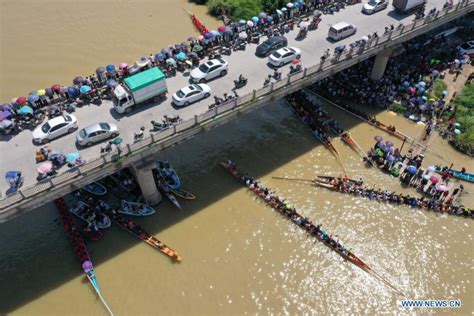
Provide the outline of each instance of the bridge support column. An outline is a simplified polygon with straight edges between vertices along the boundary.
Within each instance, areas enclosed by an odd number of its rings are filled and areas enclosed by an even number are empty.
[[[133,165],[133,170],[137,181],[143,196],[146,202],[152,205],[158,204],[162,199],[161,195],[154,180],[152,169],[157,167],[154,161],[149,161],[137,165]]]
[[[377,80],[381,78],[383,75],[387,64],[390,57],[392,53],[392,49],[391,48],[387,48],[382,51],[382,52],[378,53],[375,59],[375,61],[372,69],[370,78],[373,80]]]

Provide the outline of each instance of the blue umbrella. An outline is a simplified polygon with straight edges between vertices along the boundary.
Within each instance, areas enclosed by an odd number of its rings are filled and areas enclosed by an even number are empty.
[[[39,96],[36,94],[32,94],[28,96],[28,102],[33,103],[39,100]]]
[[[421,87],[425,87],[426,85],[427,84],[423,81],[421,81],[417,84]]]
[[[80,88],[80,92],[84,94],[85,94],[91,91],[91,87],[87,85],[82,86]]]
[[[264,12],[260,12],[258,16],[259,18],[263,19],[267,17],[267,14]]]
[[[211,34],[215,37],[215,36],[219,36],[221,34],[217,31],[213,30],[212,32],[211,30]]]
[[[166,59],[166,58],[165,54],[161,53],[159,53],[155,55],[155,59],[160,61]]]
[[[117,86],[118,85],[116,81],[112,79],[108,79],[106,83],[107,86],[113,88]]]
[[[408,81],[404,81],[403,84],[403,86],[405,89],[410,87],[410,83]]]
[[[25,105],[21,107],[18,112],[19,114],[24,115],[30,114],[33,115],[33,109],[29,106]]]
[[[186,54],[183,52],[181,52],[177,54],[176,53],[175,58],[178,60],[182,60],[186,59]]]
[[[77,94],[77,90],[73,87],[68,87],[66,90],[68,94],[72,97],[76,97],[78,93]]]
[[[267,20],[268,22],[272,22],[273,21],[273,17],[271,16],[267,16]]]
[[[301,4],[299,3],[301,2],[297,2],[293,3],[293,4],[295,8],[299,8]]]
[[[255,16],[250,19],[255,23],[257,23],[259,20],[259,18]]]
[[[214,36],[212,33],[208,32],[204,34],[204,38],[210,40],[208,39],[212,39]]]
[[[410,164],[407,168],[408,173],[412,174],[412,175],[416,173],[417,172],[417,168],[415,166],[411,165]]]
[[[77,152],[72,152],[74,153],[69,153],[65,155],[65,158],[68,163],[75,163],[76,159],[80,158],[80,154]]]
[[[109,72],[111,72],[115,71],[116,67],[114,65],[110,64],[106,66],[106,70]]]
[[[447,96],[448,95],[448,91],[447,90],[443,90],[442,93],[443,96]]]

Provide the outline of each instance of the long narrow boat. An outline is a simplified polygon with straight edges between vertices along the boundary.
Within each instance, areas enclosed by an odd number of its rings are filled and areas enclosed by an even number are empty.
[[[127,192],[131,192],[135,189],[137,188],[137,184],[134,178],[129,172],[125,169],[113,174],[111,174],[110,177],[117,185]]]
[[[170,191],[175,195],[180,198],[188,200],[192,200],[196,199],[196,196],[190,192],[184,190],[180,188],[178,189],[171,189],[170,187]]]
[[[176,172],[169,162],[166,160],[164,161],[158,161],[157,169],[159,173],[169,188],[175,190],[179,189],[181,185],[180,180]]]
[[[70,212],[68,212],[68,207],[65,202],[64,198],[58,198],[54,202],[59,212],[64,228],[70,239],[75,249],[75,253],[79,260],[85,273],[87,278],[106,309],[110,315],[114,315],[103,297],[101,292],[99,286],[89,253],[88,252],[83,239],[79,232],[79,229],[75,223],[73,218]]]
[[[111,226],[111,222],[109,217],[104,214],[102,220],[100,221],[97,220],[91,221],[88,219],[93,215],[90,206],[86,203],[82,201],[79,201],[76,205],[76,206],[69,208],[69,212],[75,215],[82,220],[89,224],[89,223],[96,226],[101,229],[109,228]]]
[[[88,193],[99,196],[105,195],[107,193],[107,189],[104,186],[97,182],[93,182],[82,187],[81,189],[87,192]]]
[[[209,31],[202,22],[199,21],[195,15],[195,14],[188,12],[190,15],[191,20],[193,24],[197,30],[201,35],[205,35],[204,34],[209,32]]]
[[[289,208],[281,199],[275,196],[275,197],[268,199],[258,186],[247,185],[247,181],[255,183],[252,179],[236,170],[235,164],[230,161],[221,162],[222,166],[242,184],[264,201],[267,205],[276,210],[313,236],[324,243],[328,247],[333,250],[344,258],[366,271],[370,273],[372,270],[364,261],[343,246],[337,241],[328,235],[301,215],[294,209]]]
[[[182,257],[178,253],[156,238],[148,233],[140,226],[135,223],[131,220],[123,216],[112,210],[108,212],[108,214],[114,223],[124,230],[136,237],[155,249],[158,250],[168,256],[172,259],[178,262],[182,262]]]
[[[181,210],[182,209],[180,204],[166,183],[160,175],[157,169],[153,169],[153,174],[155,181],[156,184],[160,190],[170,201],[174,205],[179,209]]]
[[[342,140],[347,144],[357,153],[359,153],[359,149],[356,144],[355,142],[350,135],[346,132],[342,133],[340,135],[341,140]]]
[[[338,158],[339,154],[338,152],[330,140],[322,138],[317,131],[313,130],[307,123],[300,114],[297,107],[299,106],[296,102],[296,101],[289,99],[288,96],[284,98],[285,101],[290,107],[295,114],[304,124],[319,141],[332,153]]]
[[[474,183],[474,174],[468,173],[463,173],[460,171],[451,169],[443,170],[443,168],[439,166],[436,166],[436,172],[441,174],[447,171],[455,178],[469,182]]]
[[[446,203],[436,200],[435,204],[431,204],[426,200],[419,197],[410,196],[409,199],[406,195],[402,201],[397,194],[397,199],[393,199],[393,194],[381,189],[377,190],[373,189],[362,188],[360,184],[354,182],[340,186],[341,181],[334,181],[335,177],[324,177],[318,176],[313,182],[314,185],[326,188],[341,193],[349,194],[381,202],[386,202],[391,204],[408,206],[413,208],[429,210],[436,212],[440,212],[452,215],[470,217],[474,216],[474,212],[470,211],[470,208],[462,206],[450,206]]]

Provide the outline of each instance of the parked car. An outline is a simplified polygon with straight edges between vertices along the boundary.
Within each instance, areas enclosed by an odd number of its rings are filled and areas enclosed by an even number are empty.
[[[210,96],[211,91],[210,87],[206,84],[193,84],[185,87],[179,90],[172,95],[173,103],[177,106],[187,106],[192,103],[208,97]]]
[[[256,55],[260,57],[265,57],[269,55],[273,52],[280,48],[285,47],[289,44],[288,43],[287,39],[283,36],[274,36],[269,38],[256,47]]]
[[[457,48],[458,53],[462,55],[465,54],[470,55],[474,55],[474,40],[472,40],[467,42],[466,42],[461,45],[460,44]]]
[[[107,139],[116,137],[120,134],[118,129],[116,125],[112,123],[107,123],[101,122],[103,123],[99,123],[93,124],[82,129],[77,133],[76,138],[77,143],[82,146],[90,146],[94,143],[100,142]]]
[[[369,0],[368,2],[363,5],[362,12],[368,14],[372,14],[379,11],[386,9],[388,6],[388,0]]]
[[[350,36],[356,33],[357,29],[354,25],[349,23],[344,22],[340,22],[333,25],[329,28],[328,34],[328,38],[333,39],[331,40],[337,41]]]
[[[228,71],[228,62],[221,58],[216,58],[218,59],[213,59],[206,62],[202,64],[197,68],[191,71],[191,80],[196,83],[203,83],[211,79],[221,76],[221,77],[226,75]]]
[[[301,52],[298,48],[292,47],[286,47],[278,50],[269,56],[269,63],[274,66],[278,67],[282,66],[287,63],[291,62],[295,58],[299,59],[301,56]]]
[[[66,134],[74,132],[78,127],[77,119],[74,115],[70,114],[64,114],[66,115],[59,116],[49,120],[36,128],[32,133],[33,138],[34,142],[44,144],[49,142],[54,139]]]

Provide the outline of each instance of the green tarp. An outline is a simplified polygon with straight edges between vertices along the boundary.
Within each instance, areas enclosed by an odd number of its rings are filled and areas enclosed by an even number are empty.
[[[125,79],[124,81],[131,91],[135,91],[139,90],[156,82],[165,79],[165,76],[161,70],[157,67],[154,67],[150,69],[139,73]]]

